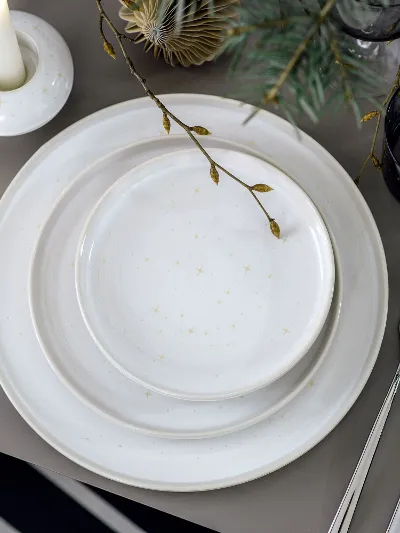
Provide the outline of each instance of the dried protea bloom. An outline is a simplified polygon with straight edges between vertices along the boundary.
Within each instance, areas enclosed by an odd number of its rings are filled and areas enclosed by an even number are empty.
[[[235,7],[239,5],[239,0],[208,0],[171,0],[166,8],[164,16],[160,19],[160,10],[165,1],[161,0],[141,0],[139,9],[131,10],[122,2],[123,6],[120,10],[120,17],[128,22],[125,32],[137,34],[135,42],[145,42],[145,52],[153,48],[156,59],[162,53],[166,62],[172,65],[180,64],[184,66],[199,65],[214,58],[222,44],[226,30],[230,27],[230,20],[238,15]]]

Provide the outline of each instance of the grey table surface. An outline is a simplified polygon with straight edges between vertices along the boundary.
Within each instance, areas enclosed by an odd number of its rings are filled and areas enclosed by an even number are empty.
[[[176,494],[147,491],[112,482],[90,472],[68,460],[44,442],[23,420],[0,389],[0,452],[8,454],[225,533],[321,533],[326,532],[354,468],[397,364],[398,353],[397,324],[400,307],[400,205],[389,193],[379,173],[369,166],[361,184],[361,190],[371,209],[381,234],[387,257],[390,286],[389,314],[386,332],[380,354],[373,373],[359,399],[344,420],[316,447],[290,465],[262,479],[233,488],[201,493]],[[0,139],[0,194],[4,191],[21,167],[41,145],[73,122],[104,107],[126,100],[142,96],[141,89],[128,74],[122,61],[111,61],[105,56],[98,34],[98,19],[94,0],[60,2],[52,0],[10,0],[11,8],[31,12],[45,19],[59,30],[69,44],[75,64],[75,82],[71,96],[66,106],[52,122],[36,132],[20,137]],[[385,531],[400,491],[400,397],[395,404],[365,488],[351,529],[352,533],[377,533]],[[192,69],[172,68],[144,53],[139,46],[131,50],[138,68],[148,80],[156,93],[186,92],[205,93],[227,96],[231,88],[226,80],[226,60]],[[306,122],[299,124],[336,157],[353,177],[369,150],[373,128],[370,124],[360,132],[356,128],[353,117],[346,110],[315,126]],[[116,0],[106,0],[105,5],[116,11],[118,4]]]

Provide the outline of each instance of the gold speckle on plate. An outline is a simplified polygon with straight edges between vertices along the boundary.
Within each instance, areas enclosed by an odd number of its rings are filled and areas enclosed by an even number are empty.
[[[245,274],[247,274],[250,270],[251,272],[251,266],[249,265],[241,267],[245,270]]]
[[[204,331],[204,335],[207,336],[208,335],[208,331]]]
[[[63,76],[61,72],[58,72],[57,75],[58,78],[62,78]]]
[[[314,386],[315,381],[314,381],[312,378],[308,384],[308,387],[311,388]]]
[[[197,234],[195,234],[194,237],[195,239],[199,239],[199,235]]]
[[[288,328],[284,328],[283,331],[285,335],[291,332],[290,331]]]
[[[191,329],[188,329],[189,336],[190,335],[194,334],[194,329],[190,328]]]
[[[224,292],[228,295],[232,294],[231,293],[229,289]]]
[[[105,264],[107,260],[106,260],[104,257],[102,261],[103,263],[104,264]]]
[[[147,399],[151,396],[151,392],[149,391],[148,390],[145,394],[145,395],[147,398]]]
[[[42,92],[43,94],[47,94],[47,88],[43,88]]]
[[[165,356],[164,355],[160,355],[158,358],[161,360],[164,360],[165,358]]]
[[[197,278],[200,274],[204,274],[203,267],[199,267],[201,268],[196,268],[197,272]]]
[[[157,306],[153,308],[153,312],[156,313],[160,312],[159,311],[159,305],[157,305]]]
[[[175,261],[175,265],[180,265],[180,261],[176,260],[178,261]]]
[[[217,300],[217,304],[221,304],[223,302],[220,300],[221,299]]]
[[[145,259],[145,262],[149,262],[149,258],[147,256]]]
[[[236,324],[232,324],[231,326],[234,330],[236,328]]]
[[[194,190],[195,194],[196,194],[200,193],[200,189],[199,188],[195,188]]]
[[[272,274],[269,274],[268,277],[270,280],[272,278]]]

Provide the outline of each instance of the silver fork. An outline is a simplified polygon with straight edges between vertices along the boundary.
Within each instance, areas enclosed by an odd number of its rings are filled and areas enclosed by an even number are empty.
[[[349,529],[357,504],[376,451],[399,385],[400,381],[400,363],[396,371],[389,389],[370,433],[348,486],[331,525],[328,533],[347,533]],[[400,322],[397,329],[400,337]]]

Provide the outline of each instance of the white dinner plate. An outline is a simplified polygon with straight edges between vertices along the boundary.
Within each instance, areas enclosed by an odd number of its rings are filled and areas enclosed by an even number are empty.
[[[0,262],[0,366],[1,384],[14,405],[32,428],[61,453],[88,469],[116,481],[156,490],[189,491],[215,489],[249,481],[282,467],[310,449],[328,434],[350,409],[367,381],[378,355],[386,322],[388,292],[386,264],[382,244],[374,220],[361,194],[342,167],[317,143],[303,133],[300,143],[291,125],[263,110],[245,128],[241,125],[252,107],[218,97],[179,94],[159,96],[172,111],[188,124],[204,124],[215,134],[243,144],[277,163],[298,182],[318,207],[330,234],[335,254],[337,276],[341,287],[338,324],[334,340],[325,358],[308,387],[282,409],[257,425],[229,435],[208,439],[159,439],[141,434],[93,410],[65,387],[50,367],[36,338],[30,314],[27,285],[32,253],[41,227],[64,190],[87,165],[128,142],[164,135],[159,111],[148,98],[130,101],[101,111],[84,119],[58,135],[39,150],[27,163],[14,180],[0,202],[0,248],[8,260]],[[171,133],[178,133],[179,129],[173,126]]]
[[[121,372],[145,387],[176,398],[207,401],[237,397],[255,391],[279,378],[296,364],[310,348],[322,329],[331,303],[334,283],[334,265],[331,243],[322,219],[305,193],[284,173],[270,164],[249,155],[230,150],[214,149],[210,151],[214,160],[249,184],[254,184],[254,179],[273,188],[269,193],[258,193],[265,207],[280,223],[282,240],[272,236],[266,217],[249,193],[229,177],[222,174],[219,187],[209,177],[210,164],[197,148],[163,155],[134,168],[112,186],[99,201],[88,218],[78,248],[76,264],[76,289],[81,311],[89,331],[103,353]]]
[[[74,262],[78,240],[89,213],[100,197],[120,176],[124,168],[131,168],[161,152],[168,153],[188,145],[188,137],[176,135],[141,142],[121,149],[97,161],[76,178],[57,204],[40,232],[32,263],[30,286],[31,311],[38,339],[52,367],[65,384],[87,403],[101,412],[142,432],[162,437],[179,438],[197,438],[214,436],[238,430],[251,425],[269,416],[295,397],[310,380],[322,361],[332,340],[338,317],[339,290],[322,333],[310,350],[292,370],[270,385],[254,393],[228,401],[202,402],[192,403],[152,393],[133,382],[119,372],[104,358],[88,333],[79,311],[74,284]],[[213,145],[225,146],[227,141],[213,139]]]

